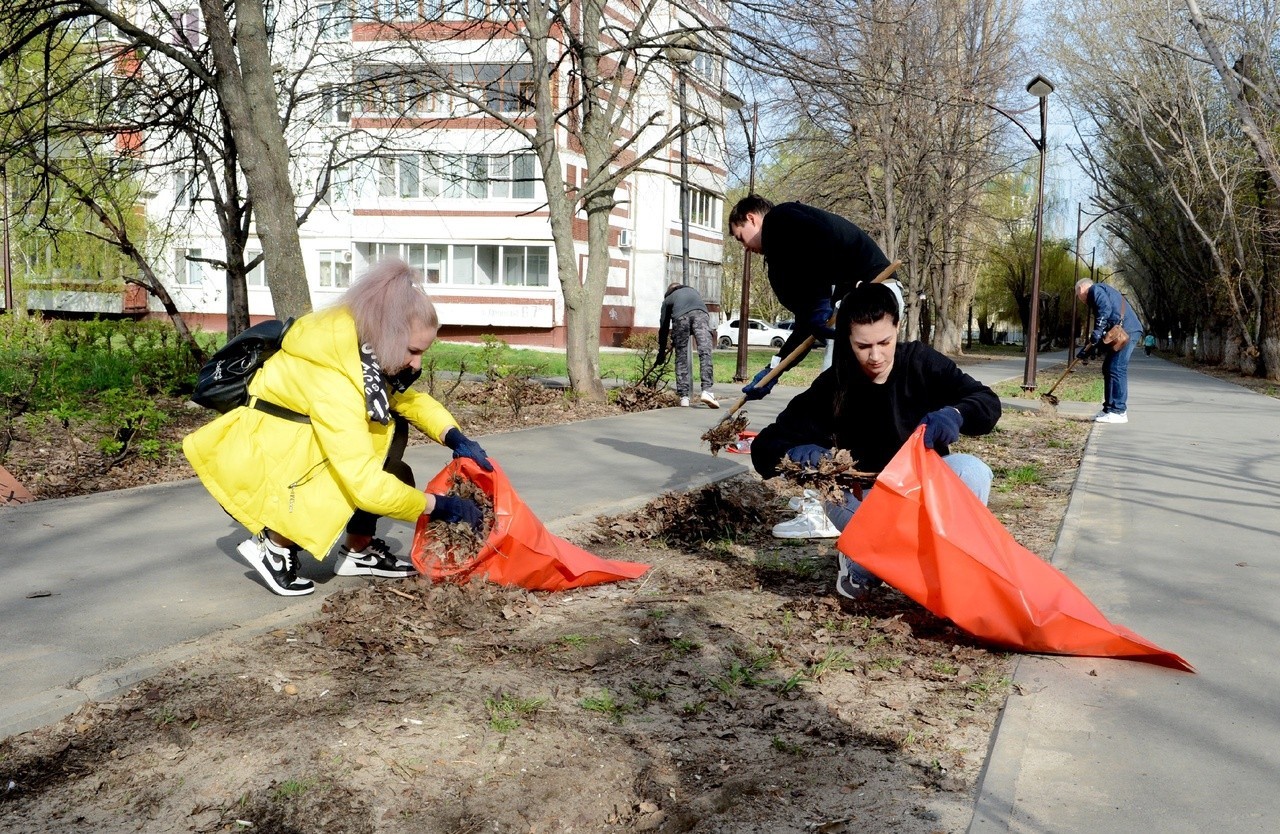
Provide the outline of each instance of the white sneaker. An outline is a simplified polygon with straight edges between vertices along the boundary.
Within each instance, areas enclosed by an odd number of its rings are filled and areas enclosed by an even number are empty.
[[[719,409],[719,404],[714,394],[710,391],[703,391],[700,397],[700,401],[712,409]]]
[[[838,572],[836,584],[836,590],[839,595],[848,599],[857,601],[866,598],[872,591],[884,583],[864,569],[854,564],[848,557],[841,555],[838,559]]]
[[[686,396],[680,398],[680,407],[690,407],[690,398]]]
[[[1094,422],[1101,423],[1123,424],[1128,422],[1127,412],[1105,412],[1094,418]]]
[[[815,491],[810,489],[805,489],[802,496],[795,496],[789,499],[788,504],[788,508],[793,511],[799,512],[802,508],[806,499],[816,500],[820,498],[819,494]]]
[[[779,523],[772,528],[772,536],[779,538],[788,539],[839,538],[840,530],[833,525],[826,514],[821,501],[806,497],[802,502],[799,516],[795,518]]]

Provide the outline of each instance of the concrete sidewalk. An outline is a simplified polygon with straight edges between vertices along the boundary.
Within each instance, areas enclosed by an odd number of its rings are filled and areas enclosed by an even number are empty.
[[[71,712],[85,701],[109,698],[195,650],[203,639],[234,639],[237,633],[254,634],[315,613],[325,595],[363,580],[332,576],[332,554],[323,565],[304,555],[300,573],[317,581],[317,593],[297,599],[272,595],[235,551],[247,533],[220,509],[197,479],[88,496],[43,501],[0,509],[0,564],[5,580],[0,593],[0,633],[9,635],[0,652],[0,738],[46,724]],[[676,408],[484,436],[481,445],[502,465],[522,499],[552,531],[598,515],[632,510],[665,491],[682,490],[749,470],[749,456],[724,453],[714,458],[700,436],[728,413],[724,409]],[[451,452],[435,443],[410,447],[405,456],[421,484],[448,462]],[[743,408],[756,430],[768,424],[799,389],[778,388],[771,397]],[[378,534],[407,548],[413,534],[411,525],[383,519]],[[739,394],[737,387],[723,385],[716,392],[731,405]]]
[[[1130,661],[1022,656],[989,755],[970,832],[1280,832],[1280,795],[1275,788],[1280,755],[1280,714],[1274,699],[1280,688],[1280,608],[1280,402],[1139,352],[1132,357],[1128,424],[1094,426],[1054,555],[1054,565],[1068,575],[1111,620],[1184,657],[1199,670],[1195,675]]]

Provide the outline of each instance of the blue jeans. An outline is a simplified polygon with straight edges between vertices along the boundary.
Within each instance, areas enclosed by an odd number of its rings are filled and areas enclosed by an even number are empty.
[[[993,480],[993,472],[985,462],[976,456],[965,454],[953,454],[943,457],[943,461],[980,500],[986,506]],[[828,518],[842,532],[862,503],[851,491],[845,491],[845,500],[841,503],[826,502],[824,505]],[[842,553],[838,556],[844,568],[857,584],[865,585],[875,581],[875,576]]]
[[[1129,331],[1130,341],[1119,351],[1112,351],[1105,345],[1100,346],[1105,353],[1102,365],[1102,370],[1104,381],[1104,399],[1103,408],[1105,412],[1123,413],[1127,412],[1127,375],[1130,358],[1137,344],[1141,341],[1142,331]]]

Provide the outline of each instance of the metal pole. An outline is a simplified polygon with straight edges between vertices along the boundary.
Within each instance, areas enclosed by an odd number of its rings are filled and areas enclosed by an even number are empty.
[[[1079,281],[1081,260],[1080,253],[1080,244],[1083,232],[1081,227],[1082,213],[1082,204],[1078,203],[1077,224],[1074,253],[1075,257],[1074,264],[1074,274],[1075,278],[1071,294],[1071,315],[1069,335],[1068,356],[1068,362],[1075,356],[1076,330],[1076,320],[1078,299],[1074,284]]]
[[[686,75],[685,64],[681,63],[679,69],[679,86],[678,93],[680,112],[680,200],[681,222],[681,272],[683,285],[689,286],[689,203],[686,102]]]
[[[1036,364],[1038,348],[1041,255],[1042,251],[1045,165],[1047,124],[1047,95],[1040,98],[1040,138],[1037,144],[1040,154],[1040,161],[1038,179],[1034,258],[1027,339],[1026,360],[1022,388],[1027,391],[1033,391],[1036,386]]]
[[[742,382],[747,380],[747,363],[748,347],[747,340],[749,310],[752,252],[744,248],[740,310],[738,335],[737,363],[734,382]],[[755,155],[758,121],[758,104],[753,104],[751,129],[748,135],[749,181],[748,194],[754,194],[755,168]],[[740,115],[745,130],[745,118]]]
[[[3,257],[4,304],[5,312],[14,313],[14,297],[12,279],[10,242],[10,225],[7,172],[7,161],[0,164],[0,189],[3,193],[0,209],[3,213],[3,239],[1,256]]]

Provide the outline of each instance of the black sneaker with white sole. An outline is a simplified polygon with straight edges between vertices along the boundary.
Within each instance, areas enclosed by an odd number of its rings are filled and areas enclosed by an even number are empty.
[[[387,578],[406,578],[419,573],[412,563],[404,561],[392,554],[386,542],[379,538],[374,538],[362,551],[351,551],[345,544],[339,547],[339,559],[334,569],[335,576],[371,576]]]
[[[314,590],[314,583],[308,579],[298,579],[297,574],[298,561],[296,549],[279,546],[269,540],[264,533],[242,542],[238,547],[238,551],[242,556],[258,573],[271,591],[279,595],[294,596],[311,594]]]

